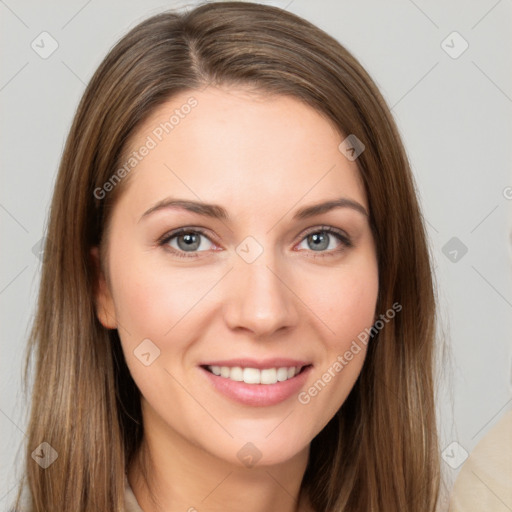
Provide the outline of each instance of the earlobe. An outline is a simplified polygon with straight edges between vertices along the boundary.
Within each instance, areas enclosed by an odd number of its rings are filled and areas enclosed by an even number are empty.
[[[94,289],[93,289],[95,305],[96,315],[100,323],[107,329],[117,329],[117,324],[114,303],[107,281],[101,267],[99,253],[99,248],[96,246],[91,248],[90,253],[91,262],[94,273]]]

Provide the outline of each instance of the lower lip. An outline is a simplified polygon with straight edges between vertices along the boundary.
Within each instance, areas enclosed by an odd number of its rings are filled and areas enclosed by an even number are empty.
[[[272,384],[248,384],[244,382],[238,382],[230,379],[215,375],[204,368],[200,368],[215,388],[219,392],[236,402],[251,406],[260,407],[275,405],[280,403],[297,394],[305,382],[312,366],[307,366],[302,372],[290,379]]]

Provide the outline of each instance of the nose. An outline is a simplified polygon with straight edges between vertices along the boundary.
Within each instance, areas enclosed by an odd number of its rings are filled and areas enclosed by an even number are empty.
[[[233,330],[247,330],[255,337],[259,338],[268,337],[277,331],[296,326],[299,318],[299,300],[293,290],[290,274],[277,264],[276,259],[270,255],[271,251],[265,251],[255,262],[248,263],[240,258],[236,261],[225,285],[226,300],[224,312],[226,324]]]

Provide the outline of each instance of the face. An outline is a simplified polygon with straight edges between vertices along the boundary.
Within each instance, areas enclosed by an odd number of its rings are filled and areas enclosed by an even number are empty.
[[[106,254],[106,277],[101,275],[97,298],[97,315],[104,327],[117,328],[129,369],[141,392],[145,429],[156,428],[215,457],[240,465],[246,456],[258,457],[260,465],[281,463],[304,451],[344,402],[359,375],[367,348],[359,342],[359,351],[352,349],[354,340],[374,323],[378,288],[376,252],[367,214],[369,206],[355,161],[348,160],[338,148],[344,138],[320,113],[290,97],[257,95],[241,89],[210,89],[184,92],[156,110],[131,139],[127,154],[138,152],[125,187],[113,210]],[[316,205],[332,202],[330,207],[311,209]]]

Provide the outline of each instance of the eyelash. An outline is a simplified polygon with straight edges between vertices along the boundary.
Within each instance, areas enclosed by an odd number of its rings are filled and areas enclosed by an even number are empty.
[[[300,241],[301,242],[310,235],[320,233],[326,233],[334,236],[341,242],[342,247],[337,249],[326,251],[322,251],[318,254],[314,254],[310,257],[319,258],[335,256],[345,250],[345,249],[353,247],[353,244],[349,237],[336,229],[329,226],[321,226],[313,228],[304,234]],[[207,238],[211,241],[206,232],[199,228],[180,228],[171,232],[164,234],[161,238],[157,240],[157,245],[164,247],[174,238],[184,234],[199,234]],[[177,250],[169,246],[165,247],[175,255],[181,258],[197,258],[202,251],[194,252],[177,251]],[[306,251],[315,253],[317,251]]]

